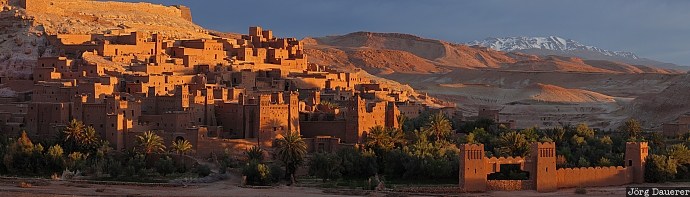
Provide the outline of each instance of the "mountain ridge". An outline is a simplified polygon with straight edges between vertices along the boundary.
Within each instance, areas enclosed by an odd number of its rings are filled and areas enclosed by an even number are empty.
[[[664,69],[659,69],[654,66],[645,66],[635,65],[609,60],[592,61],[588,59],[564,55],[536,55],[527,53],[499,51],[480,46],[473,46],[420,37],[415,35],[399,33],[360,32],[320,37],[307,37],[303,39],[306,53],[311,55],[310,60],[319,64],[362,68],[371,73],[389,74],[394,72],[413,73],[442,73],[454,69],[496,69],[508,71],[563,72],[590,72],[613,73],[659,73],[672,74],[680,72]],[[563,48],[567,45],[553,46]]]
[[[690,67],[655,60],[641,57],[632,52],[622,51],[617,51],[609,50],[590,45],[586,45],[572,39],[568,39],[556,36],[544,36],[538,37],[517,36],[515,37],[504,37],[498,38],[490,37],[483,40],[475,40],[464,44],[473,45],[490,48],[498,51],[513,52],[517,52],[542,56],[553,55],[577,57],[590,60],[605,60],[621,62],[633,65],[640,65],[651,66],[664,69],[672,69],[682,71],[689,71]]]

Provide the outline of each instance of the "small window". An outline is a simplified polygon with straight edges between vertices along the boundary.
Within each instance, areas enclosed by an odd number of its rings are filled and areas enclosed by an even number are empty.
[[[632,166],[633,161],[631,160],[628,161],[628,166]]]

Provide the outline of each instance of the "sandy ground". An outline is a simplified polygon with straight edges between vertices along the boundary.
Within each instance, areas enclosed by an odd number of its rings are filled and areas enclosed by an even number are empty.
[[[297,187],[281,186],[268,189],[256,189],[237,187],[235,181],[222,181],[209,184],[204,184],[185,187],[163,187],[141,186],[119,185],[101,185],[81,183],[73,183],[62,181],[51,181],[40,186],[33,186],[30,188],[20,188],[17,184],[6,182],[0,182],[0,196],[16,196],[20,197],[29,196],[272,196],[289,197],[293,196],[297,197],[310,196],[349,196],[335,194],[316,188]],[[564,189],[551,193],[539,193],[535,191],[495,191],[483,193],[475,193],[451,195],[430,194],[429,196],[559,196],[563,197],[570,196],[625,196],[625,186],[617,186],[615,187],[607,187],[587,188],[587,195],[575,194],[574,189]],[[651,187],[655,186],[676,187],[683,186],[690,187],[690,183],[671,183],[669,184],[657,184],[629,185],[635,187],[644,186]],[[396,194],[381,192],[368,193],[367,196],[427,196],[416,194]]]
[[[279,196],[283,197],[322,196],[336,196],[324,193],[322,190],[313,188],[280,186],[268,189],[254,189],[238,187],[234,182],[227,181],[183,187],[163,187],[143,186],[121,185],[103,185],[80,183],[74,183],[62,181],[50,181],[47,185],[39,186],[33,186],[30,188],[20,188],[17,184],[9,183],[0,183],[0,196],[16,196],[20,197],[27,196],[108,196],[174,196],[178,197],[187,196]]]

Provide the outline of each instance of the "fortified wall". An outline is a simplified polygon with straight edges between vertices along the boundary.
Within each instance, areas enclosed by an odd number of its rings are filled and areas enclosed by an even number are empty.
[[[183,5],[174,5],[174,7],[178,8],[181,12],[181,16],[182,18],[187,20],[191,22],[192,22],[191,8],[190,10],[190,8]]]
[[[48,7],[51,1],[49,0],[9,0],[10,4],[12,4],[23,8],[28,12],[40,12],[44,11],[49,8]]]
[[[490,190],[536,190],[540,192],[553,192],[560,188],[568,188],[584,186],[590,187],[605,186],[613,186],[644,182],[644,173],[645,159],[648,154],[648,142],[626,142],[625,162],[624,166],[598,167],[566,168],[556,169],[556,155],[555,142],[533,143],[530,152],[530,156],[526,158],[518,157],[490,157],[485,157],[484,144],[466,144],[461,146],[459,184],[460,188],[466,192],[480,192]],[[492,173],[500,172],[500,167],[504,164],[520,164],[520,169],[529,173],[529,180],[488,180],[487,176]]]

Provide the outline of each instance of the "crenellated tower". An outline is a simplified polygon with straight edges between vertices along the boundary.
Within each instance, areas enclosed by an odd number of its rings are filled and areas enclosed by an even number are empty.
[[[625,168],[632,168],[633,172],[633,183],[644,183],[644,170],[646,163],[646,158],[648,155],[648,151],[649,147],[647,142],[626,142],[625,161]]]
[[[535,189],[539,192],[553,192],[558,189],[556,167],[556,157],[555,142],[537,142],[532,144],[531,151],[531,157],[533,164],[534,168],[530,177],[535,183]]]
[[[486,160],[484,148],[484,144],[464,144],[460,146],[459,186],[466,192],[472,192],[487,191],[487,175],[485,167]]]

